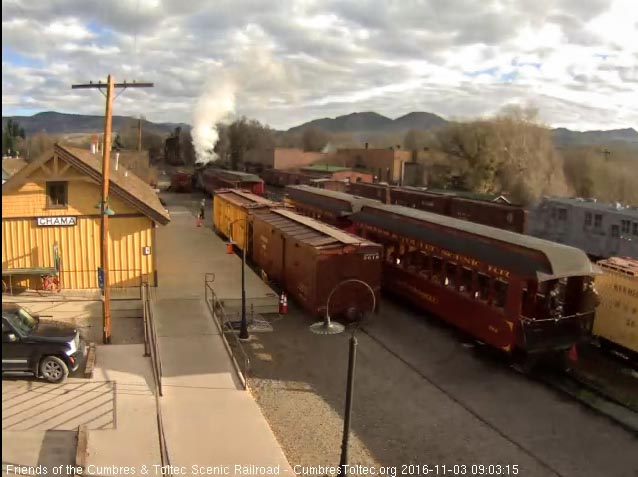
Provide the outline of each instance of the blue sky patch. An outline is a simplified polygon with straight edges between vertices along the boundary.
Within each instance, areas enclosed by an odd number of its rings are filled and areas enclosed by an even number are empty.
[[[2,61],[10,64],[16,66],[38,68],[42,67],[43,65],[42,61],[37,59],[31,58],[27,56],[20,54],[16,52],[12,49],[8,47],[3,46],[2,51]]]
[[[492,67],[492,68],[469,72],[464,73],[466,76],[475,77],[480,75],[487,74],[491,76],[496,76],[497,72],[498,74],[499,68],[497,67]]]

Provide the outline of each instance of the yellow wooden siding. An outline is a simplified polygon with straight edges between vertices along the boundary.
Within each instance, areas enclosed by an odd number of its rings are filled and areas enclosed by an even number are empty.
[[[34,172],[27,182],[17,189],[3,195],[2,206],[2,218],[17,217],[55,216],[99,215],[99,209],[94,208],[101,201],[102,186],[71,166],[64,174],[48,178],[38,171]],[[67,201],[69,205],[65,208],[47,208],[46,181],[63,181],[69,178]],[[119,214],[139,212],[126,202],[112,194],[109,198],[109,207]],[[85,179],[77,179],[81,174]],[[51,166],[51,160],[47,164]]]
[[[594,322],[593,335],[599,336],[633,351],[638,352],[638,278],[606,269],[604,269],[604,273],[596,278],[595,283],[602,303],[597,308]]]
[[[245,244],[246,230],[247,210],[232,203],[224,199],[223,195],[215,195],[213,202],[213,221],[214,225],[219,232],[227,238],[231,238],[236,244],[239,249],[243,250]]]
[[[53,267],[52,251],[55,241],[59,246],[62,287],[72,289],[97,288],[97,269],[100,264],[100,218],[79,217],[75,226],[57,227],[38,227],[33,219],[2,220],[2,267],[8,268]],[[142,279],[148,280],[151,285],[155,285],[152,254],[155,253],[152,234],[153,222],[145,217],[120,217],[114,216],[109,219],[109,261],[111,286],[116,287],[139,286]],[[15,276],[12,283],[33,288],[40,288],[40,279],[36,277],[21,280]],[[143,246],[151,246],[151,255],[143,255]]]

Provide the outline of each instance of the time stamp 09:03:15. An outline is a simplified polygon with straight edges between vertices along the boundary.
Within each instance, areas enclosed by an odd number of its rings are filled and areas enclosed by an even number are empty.
[[[400,471],[400,475],[412,476],[429,475],[501,475],[505,476],[510,475],[519,475],[519,466],[515,464],[511,465],[492,464],[488,465],[480,464],[474,464],[470,465],[460,464],[450,465],[406,464],[401,466]]]

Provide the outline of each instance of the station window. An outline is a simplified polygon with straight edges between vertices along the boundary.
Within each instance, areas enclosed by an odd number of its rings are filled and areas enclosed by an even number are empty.
[[[594,218],[594,227],[598,229],[600,229],[602,226],[602,215],[600,214],[596,214]]]
[[[508,283],[500,279],[496,279],[494,282],[494,290],[495,298],[494,305],[500,308],[504,308],[506,303],[507,294],[508,288]]]
[[[68,182],[47,182],[46,185],[47,203],[47,207],[52,208],[63,208],[67,207],[68,191]]]
[[[475,297],[483,301],[488,301],[490,293],[490,277],[482,273],[478,273],[478,290]]]
[[[591,212],[586,212],[585,215],[585,220],[584,225],[587,226],[591,226],[592,222],[592,216]]]
[[[621,223],[622,229],[622,233],[630,233],[631,223],[629,220],[622,220]]]

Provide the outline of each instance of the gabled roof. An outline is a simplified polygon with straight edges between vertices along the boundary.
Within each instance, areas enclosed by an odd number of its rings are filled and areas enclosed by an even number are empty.
[[[144,182],[134,174],[121,167],[117,170],[111,167],[110,172],[110,192],[122,199],[151,219],[163,225],[167,224],[170,220],[169,214],[160,202],[159,198],[151,186]],[[56,144],[52,152],[44,154],[11,177],[3,186],[3,194],[20,185],[22,180],[26,178],[43,164],[50,160],[56,153],[60,158],[101,184],[102,179],[102,164],[101,155],[97,155],[83,149],[64,145]]]

